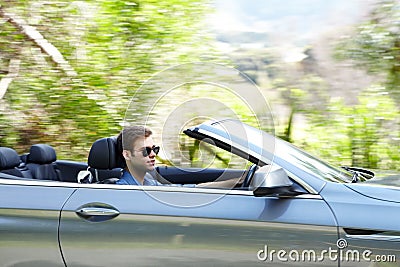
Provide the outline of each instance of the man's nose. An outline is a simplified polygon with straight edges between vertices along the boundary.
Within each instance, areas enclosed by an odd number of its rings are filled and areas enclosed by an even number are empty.
[[[152,149],[149,155],[149,157],[154,158],[156,155],[154,151]]]

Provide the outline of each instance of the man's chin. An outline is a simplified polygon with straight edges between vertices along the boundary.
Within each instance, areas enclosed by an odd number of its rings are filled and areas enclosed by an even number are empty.
[[[155,165],[150,165],[152,166],[148,166],[147,169],[148,171],[152,171],[155,170]]]

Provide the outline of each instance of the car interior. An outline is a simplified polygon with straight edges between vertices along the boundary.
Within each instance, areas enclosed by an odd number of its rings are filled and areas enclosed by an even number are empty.
[[[56,153],[53,147],[47,144],[38,144],[32,145],[28,153],[20,155],[13,149],[8,147],[0,147],[0,178],[11,179],[46,180],[65,182],[114,184],[121,175],[123,164],[123,159],[117,148],[116,136],[98,139],[92,145],[88,157],[87,163],[65,160],[57,160]],[[156,169],[157,176],[161,182],[177,184],[193,184],[240,177],[245,170],[240,169],[210,168],[183,168],[167,166],[157,166]],[[80,172],[85,172],[89,174],[78,179]]]

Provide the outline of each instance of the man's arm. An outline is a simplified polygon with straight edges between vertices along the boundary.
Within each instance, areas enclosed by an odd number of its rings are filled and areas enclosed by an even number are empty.
[[[230,180],[219,181],[209,182],[197,184],[196,187],[209,188],[229,188],[227,189],[233,188],[238,184],[242,184],[245,176],[241,176],[241,177],[229,179]]]
[[[158,172],[155,171],[150,173],[157,182],[159,185],[178,186],[190,187],[209,188],[225,188],[229,189],[233,188],[238,184],[242,184],[244,181],[245,177],[247,173],[244,173],[241,177],[233,178],[227,180],[219,181],[208,182],[196,184],[188,184],[184,185],[178,184],[172,184],[158,173]]]

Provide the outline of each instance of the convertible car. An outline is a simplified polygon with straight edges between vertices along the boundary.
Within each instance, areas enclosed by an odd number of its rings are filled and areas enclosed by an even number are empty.
[[[166,181],[176,184],[196,184],[209,181],[227,179],[245,174],[244,182],[234,188],[221,189],[178,186],[143,186],[114,184],[120,176],[121,159],[116,151],[116,137],[106,137],[93,142],[87,163],[57,160],[53,147],[43,144],[33,145],[28,154],[18,155],[12,148],[0,147],[0,266],[14,267],[83,266],[294,266],[400,266],[400,188],[371,183],[377,179],[372,171],[351,167],[334,167],[271,135],[236,120],[226,119],[218,121],[209,121],[185,130],[186,135],[213,145],[243,158],[250,163],[247,169],[185,168],[160,166],[156,168],[157,175]]]

